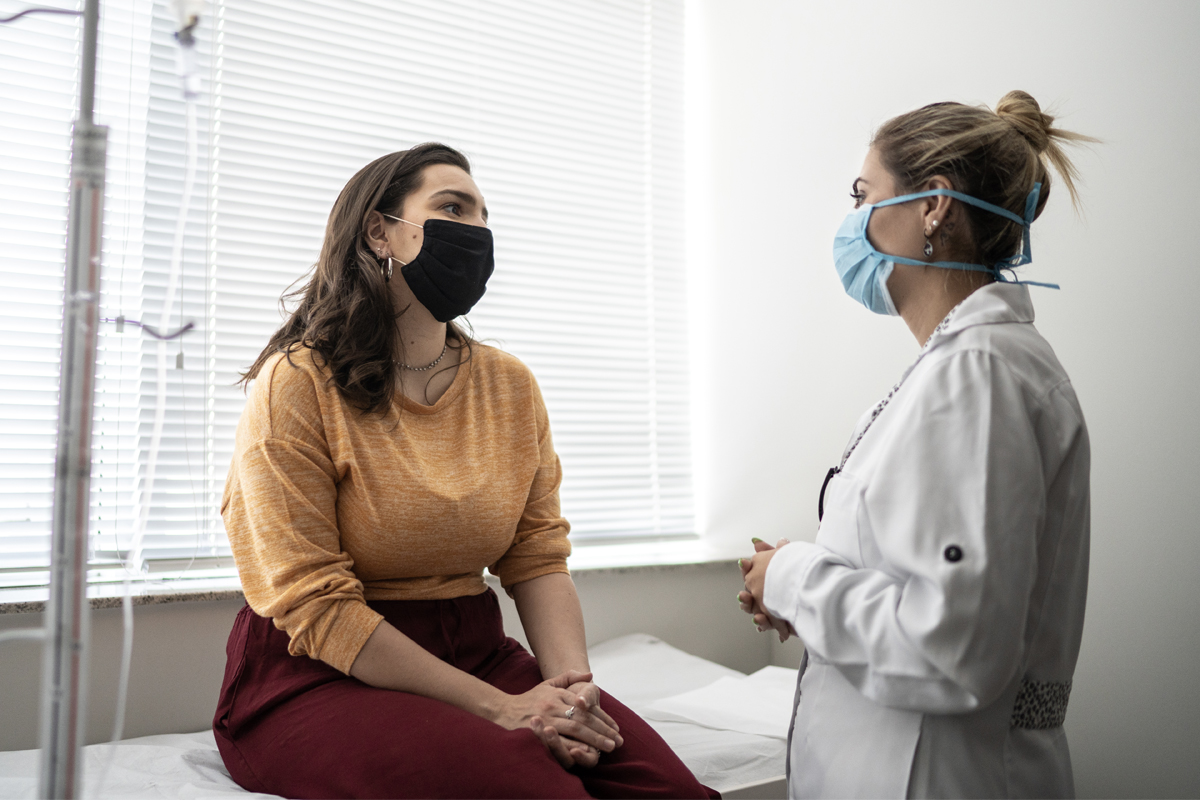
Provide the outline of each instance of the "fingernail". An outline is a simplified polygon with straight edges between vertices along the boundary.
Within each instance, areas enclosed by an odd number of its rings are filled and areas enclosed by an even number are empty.
[[[739,567],[743,567],[744,566],[743,561],[744,563],[744,558],[740,558],[739,557],[738,562]]]
[[[752,537],[752,540],[751,538],[752,543],[761,543],[763,540],[760,538],[756,537]]]
[[[611,751],[611,750],[615,748],[615,743],[613,740],[605,738],[603,742],[607,750]]]

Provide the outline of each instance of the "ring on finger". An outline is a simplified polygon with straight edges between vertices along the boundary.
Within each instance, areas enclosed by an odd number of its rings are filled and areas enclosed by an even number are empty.
[[[571,720],[573,717],[577,707],[572,706],[565,712],[565,719]]]

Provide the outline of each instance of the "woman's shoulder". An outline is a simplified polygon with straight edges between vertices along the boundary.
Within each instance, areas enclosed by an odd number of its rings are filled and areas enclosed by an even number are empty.
[[[1068,379],[1067,374],[1051,346],[1036,327],[1034,310],[1028,286],[996,282],[976,291],[962,306],[964,324],[950,340],[941,357],[946,358],[972,353],[984,353],[989,356],[988,361],[1017,375],[1021,381],[1034,387],[1054,386]]]
[[[979,325],[964,331],[932,356],[922,368],[913,372],[916,400],[918,407],[945,406],[950,397],[955,399],[955,407],[974,419],[984,407],[995,421],[1013,416],[1048,421],[1057,429],[1075,429],[1083,425],[1083,415],[1068,374],[1047,341],[1031,322],[1012,323]],[[995,402],[1007,397],[1017,402]]]
[[[538,416],[545,415],[545,406],[539,385],[531,369],[518,357],[497,347],[472,342],[472,381],[478,391],[487,397],[490,404],[535,409]]]
[[[331,374],[318,352],[302,345],[294,345],[287,350],[276,353],[266,359],[251,383],[251,393],[256,394],[265,394],[273,397],[298,393],[312,394],[314,390],[323,391]]]
[[[280,415],[305,417],[320,416],[322,406],[327,404],[329,394],[337,392],[329,380],[329,371],[318,353],[307,347],[295,346],[275,354],[265,360],[249,386],[247,401],[243,416],[255,421],[254,427],[268,436],[280,419]]]
[[[475,361],[479,371],[490,378],[506,381],[529,382],[535,380],[530,368],[516,356],[503,350],[498,347],[474,341],[471,345],[472,352],[470,357]]]
[[[987,355],[981,361],[991,365],[992,369],[1009,373],[1035,395],[1042,395],[1056,386],[1069,381],[1068,375],[1052,347],[1032,322],[1022,322],[979,326],[965,331],[951,347],[946,348],[944,358],[970,359],[971,355]]]

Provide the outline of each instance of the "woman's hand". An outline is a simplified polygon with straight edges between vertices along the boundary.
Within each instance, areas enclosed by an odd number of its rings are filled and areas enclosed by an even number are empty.
[[[600,696],[598,687],[590,681],[581,681],[568,686],[568,691],[577,697],[576,704],[583,712],[589,712],[595,715],[617,732],[616,743],[618,747],[622,745],[623,741],[619,734],[619,726],[600,706]]]
[[[552,573],[513,585],[513,595],[526,635],[543,675],[553,684],[565,689],[573,708],[570,719],[566,719],[566,705],[538,714],[531,727],[564,766],[593,766],[598,762],[601,750],[610,751],[623,743],[616,724],[599,706],[600,694],[587,671],[587,651],[582,612],[574,585],[567,573]],[[612,748],[597,743],[597,738],[614,742]]]
[[[776,631],[781,643],[791,636],[795,635],[795,631],[786,620],[778,620],[766,613],[763,603],[766,571],[770,561],[778,550],[790,542],[785,538],[780,540],[774,548],[758,538],[752,539],[756,552],[753,557],[739,560],[744,582],[744,590],[738,593],[739,606],[747,613],[751,613],[756,626],[760,632],[770,628]]]
[[[509,695],[494,721],[510,730],[529,726],[565,769],[575,765],[592,766],[598,761],[600,751],[610,752],[622,743],[614,721],[591,700],[598,700],[598,691],[590,682],[592,675],[572,670],[542,682],[529,691],[519,695]],[[572,692],[571,687],[583,689]]]
[[[599,705],[600,698],[599,691],[595,684],[589,681],[576,683],[568,687],[568,691],[576,696],[576,711],[575,719],[580,719],[579,714],[584,713],[594,714],[616,731],[615,741],[618,748],[623,745],[623,739],[619,733],[619,726]],[[570,754],[578,766],[593,767],[598,763],[600,753],[597,749],[569,737],[561,736],[566,742]]]

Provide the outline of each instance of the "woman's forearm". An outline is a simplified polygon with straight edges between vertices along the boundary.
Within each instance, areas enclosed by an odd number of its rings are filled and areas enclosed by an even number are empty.
[[[385,620],[379,624],[359,653],[350,670],[352,676],[371,686],[416,694],[442,701],[495,722],[500,718],[503,704],[510,697],[506,693],[437,658]]]
[[[571,669],[583,672],[589,672],[583,616],[578,596],[571,577],[565,573],[551,573],[513,586],[513,595],[527,638],[539,665],[543,677],[548,679]]]

